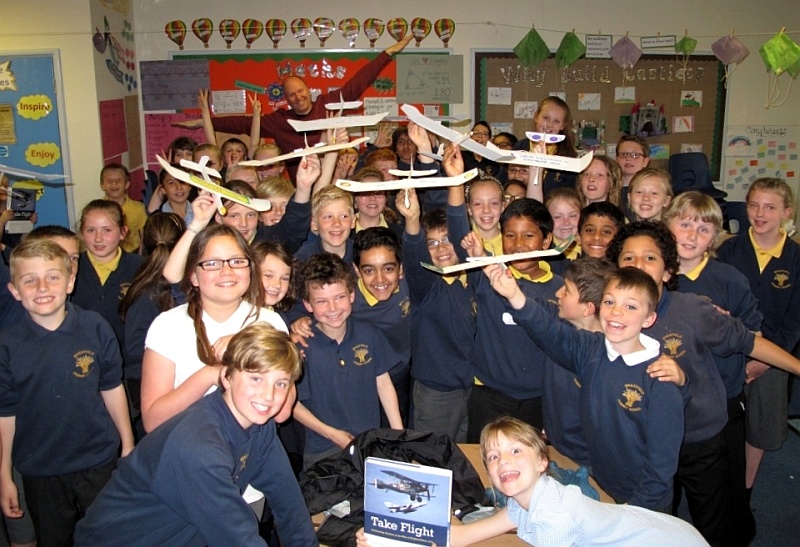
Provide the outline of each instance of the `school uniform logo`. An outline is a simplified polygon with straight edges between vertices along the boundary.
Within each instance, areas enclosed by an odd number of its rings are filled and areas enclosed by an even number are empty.
[[[241,475],[247,466],[247,462],[249,457],[249,453],[247,454],[243,454],[239,459],[239,463],[237,471],[233,478],[234,482],[238,481]]]
[[[791,275],[788,270],[775,270],[773,281],[771,285],[775,288],[780,289],[787,289],[793,286],[789,283],[787,283],[789,280]]]
[[[73,371],[73,375],[77,378],[85,378],[90,374],[91,368],[95,361],[95,353],[90,350],[83,350],[74,354],[75,364],[76,370]]]
[[[471,313],[472,317],[477,317],[478,307],[477,300],[473,297],[471,298],[470,299],[471,309]]]
[[[401,317],[404,318],[408,316],[410,312],[410,300],[407,296],[403,301],[400,302]]]
[[[357,366],[364,366],[368,364],[372,361],[372,357],[369,354],[369,349],[368,345],[364,344],[359,344],[353,348],[354,356],[354,364]]]
[[[131,285],[131,283],[127,282],[125,283],[121,283],[120,286],[119,300],[122,301],[125,297]]]
[[[622,398],[617,400],[620,407],[631,412],[638,412],[642,410],[640,403],[643,399],[644,395],[644,390],[639,386],[635,384],[625,384],[625,388],[622,393]]]
[[[662,339],[662,346],[668,350],[667,356],[672,358],[677,359],[685,355],[686,351],[680,349],[682,344],[682,335],[675,333],[668,333]]]

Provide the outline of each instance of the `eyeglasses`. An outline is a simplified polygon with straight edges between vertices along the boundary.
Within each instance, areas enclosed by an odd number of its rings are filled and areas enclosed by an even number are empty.
[[[437,240],[427,240],[427,247],[430,249],[434,249],[442,245],[450,245],[451,243],[448,237],[446,236],[441,239]]]
[[[528,174],[529,172],[529,168],[525,167],[509,167],[507,171],[509,175],[522,174]]]
[[[386,197],[386,195],[384,191],[368,191],[364,192],[359,192],[356,197],[363,197],[367,198],[372,197]]]
[[[624,152],[620,153],[617,153],[616,157],[620,158],[624,158],[637,159],[641,157],[645,157],[643,153],[635,152]]]
[[[487,138],[490,136],[490,133],[485,132],[473,131],[472,134],[472,136],[478,137]]]
[[[237,257],[239,258],[221,259],[211,259],[200,262],[197,265],[205,271],[221,271],[226,263],[232,269],[242,269],[247,268],[250,264],[250,259],[245,257]]]
[[[505,194],[503,196],[503,200],[505,203],[509,203],[518,199],[521,199],[526,196],[519,195]]]

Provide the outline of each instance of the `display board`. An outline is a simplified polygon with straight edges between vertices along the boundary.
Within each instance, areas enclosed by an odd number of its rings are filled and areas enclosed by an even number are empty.
[[[174,110],[184,110],[183,114],[170,115],[183,117],[192,105],[186,102],[187,87],[178,81],[182,70],[168,71],[168,64],[178,65],[189,61],[193,62],[192,72],[197,79],[202,79],[198,70],[199,63],[207,63],[207,79],[216,114],[252,114],[252,108],[248,95],[258,94],[263,113],[268,114],[287,105],[280,83],[288,76],[299,76],[306,81],[314,97],[341,87],[348,79],[377,55],[379,51],[367,49],[363,50],[288,50],[236,53],[215,51],[205,52],[172,52],[172,61],[159,61],[152,73],[158,73],[158,84],[152,87],[160,94],[151,101],[143,96],[143,104],[172,105]],[[398,115],[397,95],[398,89],[397,59],[405,55],[450,55],[450,49],[420,50],[396,56],[378,75],[374,82],[361,97],[364,103],[360,109],[347,111],[350,115],[376,113],[389,111],[390,115]],[[165,148],[170,142],[154,142],[157,135],[160,140],[166,137],[164,113],[148,113],[145,106],[145,121],[148,163],[152,165],[155,160],[153,152]],[[450,112],[447,104],[428,105],[427,113],[445,115]],[[177,130],[178,134],[189,134],[196,139],[202,139],[202,131]],[[171,89],[175,91],[176,97],[168,96]]]
[[[494,132],[508,131],[520,137],[533,128],[533,114],[540,100],[556,93],[570,105],[574,132],[581,133],[581,125],[594,124],[600,134],[600,152],[614,153],[616,143],[630,121],[632,110],[636,102],[643,108],[649,103],[656,105],[652,110],[639,108],[640,120],[645,113],[663,117],[665,134],[646,136],[656,165],[665,166],[670,153],[702,151],[709,157],[714,180],[719,180],[722,144],[724,137],[725,88],[722,78],[724,74],[723,65],[712,55],[693,55],[684,63],[673,55],[643,55],[634,68],[625,72],[612,59],[581,59],[566,69],[558,70],[553,56],[533,68],[525,68],[513,52],[477,51],[473,53],[474,79],[473,83],[474,119],[490,121]]]

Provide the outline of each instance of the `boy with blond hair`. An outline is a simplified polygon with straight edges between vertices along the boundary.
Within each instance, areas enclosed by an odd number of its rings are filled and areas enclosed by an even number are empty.
[[[16,486],[12,479],[12,461],[21,474],[28,504],[40,545],[71,545],[75,524],[110,477],[122,444],[121,456],[126,456],[133,448],[134,442],[122,380],[122,360],[116,336],[108,323],[96,313],[79,308],[66,301],[75,279],[69,255],[56,243],[45,240],[25,242],[13,251],[10,264],[11,282],[8,287],[15,299],[21,302],[27,313],[24,321],[4,331],[0,337],[0,437],[2,449],[0,460],[0,504],[5,515],[12,518],[21,517]]]
[[[341,258],[348,264],[353,264],[353,242],[350,236],[351,231],[355,226],[355,215],[353,198],[350,193],[335,186],[326,186],[312,197],[311,206],[311,230],[319,236],[306,242],[294,255],[301,261],[306,261],[316,254],[327,252],[335,254]]]

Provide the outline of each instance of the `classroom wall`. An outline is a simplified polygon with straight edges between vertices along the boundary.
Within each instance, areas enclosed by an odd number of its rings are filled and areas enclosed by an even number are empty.
[[[37,51],[58,49],[60,53],[68,144],[68,156],[72,176],[74,201],[78,210],[87,202],[97,197],[99,167],[102,163],[97,103],[98,99],[92,58],[93,52],[91,37],[94,32],[91,23],[89,2],[82,0],[62,0],[56,7],[51,0],[27,0],[18,2],[3,2],[2,23],[0,27],[0,51],[11,52]]]
[[[458,25],[450,44],[455,54],[465,55],[464,90],[468,97],[471,86],[469,62],[471,48],[513,48],[533,24],[551,48],[555,49],[565,31],[622,35],[627,31],[634,40],[643,35],[688,33],[699,40],[697,52],[710,52],[710,43],[733,30],[748,46],[752,55],[734,72],[728,91],[728,125],[765,124],[800,125],[800,89],[796,85],[784,106],[767,110],[763,105],[767,92],[765,69],[756,49],[782,27],[800,32],[800,13],[795,0],[768,0],[758,3],[747,0],[717,0],[701,2],[690,0],[653,1],[593,0],[563,0],[554,3],[541,0],[468,0],[452,1],[408,0],[401,5],[363,0],[330,0],[324,3],[300,3],[286,0],[221,2],[201,0],[191,3],[180,0],[129,0],[135,19],[136,50],[139,60],[165,60],[178,47],[165,36],[164,24],[178,18],[189,24],[198,17],[209,17],[216,24],[223,18],[283,18],[288,24],[293,18],[326,16],[333,19],[378,17],[386,21],[394,17],[436,19],[448,16]],[[48,0],[28,0],[24,2],[7,2],[3,12],[4,25],[0,30],[0,50],[61,48],[70,152],[75,188],[76,204],[79,208],[96,195],[98,166],[102,164],[95,78],[88,56],[92,54],[89,8],[86,0],[62,0],[56,10]],[[201,43],[189,30],[184,47],[201,50]],[[347,47],[344,39],[337,33],[326,43],[329,48]],[[211,49],[224,49],[225,44],[217,31],[210,42]],[[289,35],[280,43],[281,48],[297,48],[297,41]],[[437,47],[442,44],[432,32],[422,46]],[[456,113],[469,113],[470,100],[466,96],[464,105],[455,105]],[[254,47],[271,49],[271,41],[263,35]],[[385,33],[376,46],[386,48],[393,40]],[[360,36],[356,47],[366,47],[366,37]],[[245,50],[241,35],[233,47]],[[788,76],[781,77],[782,86],[788,86]],[[313,37],[307,47],[318,45]],[[800,33],[791,36],[800,42]],[[112,4],[129,4],[121,0]]]

